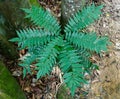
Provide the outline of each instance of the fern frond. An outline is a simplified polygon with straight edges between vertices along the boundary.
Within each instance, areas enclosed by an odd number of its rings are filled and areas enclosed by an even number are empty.
[[[108,38],[106,37],[97,37],[96,33],[89,33],[87,34],[83,33],[79,33],[75,32],[73,33],[66,33],[66,39],[72,44],[73,44],[79,48],[84,48],[89,50],[94,51],[98,53],[100,53],[102,51],[107,51],[107,46],[109,43]]]
[[[59,64],[60,62],[60,67],[63,72],[65,73],[65,72],[69,71],[70,68],[71,70],[70,66],[71,68],[71,64],[73,64],[79,62],[79,58],[76,54],[74,49],[73,51],[73,49],[70,45],[66,45],[68,46],[65,46],[62,52],[61,51],[59,58],[60,56],[60,60]]]
[[[41,30],[37,29],[33,29],[27,28],[29,29],[26,29],[18,31],[17,32],[18,37],[16,38],[11,39],[10,41],[14,42],[18,42],[18,46],[22,48],[21,49],[25,48],[26,47],[38,46],[46,44],[48,42],[53,38],[54,38],[53,34],[49,32],[44,32],[46,31],[39,29]]]
[[[64,81],[69,88],[71,92],[72,95],[74,95],[76,88],[81,86],[81,83],[85,83],[84,76],[84,67],[82,63],[82,60],[81,60],[79,55],[78,54],[76,50],[74,50],[72,46],[68,44],[66,44],[61,52],[59,56],[60,60],[59,62],[60,66],[60,69],[64,72],[64,76],[63,74]]]
[[[31,19],[33,22],[34,23],[37,25],[41,26],[40,27],[45,29],[45,30],[55,34],[56,35],[58,35],[60,31],[60,27],[59,23],[58,23],[56,18],[49,13],[51,12],[46,11],[42,8],[40,7],[34,6],[30,9],[23,9],[26,13],[27,14],[26,18],[31,18]]]
[[[27,73],[30,73],[31,75],[31,70],[30,66],[35,60],[36,62],[37,55],[36,55],[32,53],[27,54],[29,55],[24,56],[20,64],[19,62],[19,65],[23,67],[23,77],[25,77]]]
[[[38,72],[37,75],[37,79],[41,78],[40,77],[50,73],[50,72],[52,69],[52,68],[56,63],[56,58],[59,53],[59,52],[56,46],[60,46],[60,42],[62,42],[62,38],[60,37],[56,37],[55,39],[50,42],[45,46],[43,50],[40,54],[39,59],[37,64],[36,64]]]
[[[91,61],[90,62],[90,58],[92,54],[87,50],[83,48],[82,47],[79,51],[79,53],[80,59],[83,61],[81,61],[84,67],[84,73],[89,73],[89,75],[91,71],[95,69]]]
[[[31,74],[31,70],[30,65],[35,62],[37,61],[40,56],[40,52],[44,51],[43,50],[43,47],[34,46],[29,48],[28,49],[28,53],[24,56],[21,58],[21,62],[18,64],[23,67],[23,77],[25,77],[27,73]]]
[[[38,56],[39,58],[39,52],[40,54],[43,50],[44,46],[33,46],[28,48],[28,53],[32,53]]]
[[[74,96],[75,92],[75,90],[79,87],[81,87],[83,83],[87,83],[86,82],[84,78],[83,79],[84,75],[80,73],[70,72],[66,72],[68,73],[64,73],[64,77],[63,75],[64,81],[69,89],[70,89],[71,95]]]
[[[70,19],[68,22],[69,23],[65,26],[65,30],[64,30],[66,33],[71,32],[77,32],[82,29],[86,27],[92,23],[99,18],[101,13],[101,9],[103,8],[103,5],[99,6],[96,6],[93,4],[89,6],[88,7],[83,9],[82,11],[78,12],[72,17]]]

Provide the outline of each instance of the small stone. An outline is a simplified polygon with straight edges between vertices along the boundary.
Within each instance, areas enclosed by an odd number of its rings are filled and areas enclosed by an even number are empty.
[[[34,87],[37,85],[35,83],[31,83],[31,86]]]
[[[120,43],[116,43],[116,49],[120,49]]]
[[[37,81],[36,77],[35,79],[34,77],[32,80],[32,83],[36,83]]]
[[[23,91],[30,92],[31,88],[30,90],[30,87],[27,87],[23,89],[25,90]]]
[[[15,76],[21,76],[22,74],[23,73],[19,70],[17,70],[13,72],[12,75]]]

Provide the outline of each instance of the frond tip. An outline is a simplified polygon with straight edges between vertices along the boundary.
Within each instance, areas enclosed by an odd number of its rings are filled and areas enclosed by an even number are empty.
[[[101,11],[102,7],[103,9],[103,5],[99,6],[95,6],[93,3],[92,5],[88,6],[81,11],[77,12],[74,16],[69,19],[71,20],[69,20],[67,25],[66,26],[64,31],[67,33],[70,32],[79,32],[77,31],[81,30],[85,28],[99,18],[102,12]]]
[[[67,41],[79,48],[84,48],[88,50],[94,51],[98,53],[100,53],[102,51],[107,51],[107,46],[109,43],[108,37],[99,37],[95,34],[97,33],[85,33],[87,34],[83,33],[74,32],[72,33],[66,33],[66,37]]]
[[[60,27],[59,23],[58,23],[56,18],[50,14],[50,12],[44,10],[43,8],[35,6],[31,6],[33,7],[30,9],[23,9],[26,13],[27,14],[26,18],[31,18],[31,21],[42,28],[46,29],[45,30],[55,34],[56,35],[58,35],[60,31]]]
[[[65,44],[65,45],[62,52],[61,52],[59,56],[60,60],[59,62],[60,66],[60,68],[62,71],[63,73],[64,71],[63,79],[64,77],[64,82],[66,83],[67,87],[69,87],[70,90],[72,95],[74,95],[76,88],[81,86],[81,83],[85,83],[84,76],[84,71],[85,73],[84,66],[81,62],[83,60],[81,60],[79,55],[78,54],[76,50],[74,50],[72,46],[68,44]]]
[[[18,37],[11,39],[10,41],[14,42],[18,42],[18,46],[22,48],[20,49],[23,49],[27,47],[40,46],[41,44],[41,46],[47,43],[54,37],[52,33],[44,31],[45,30],[38,29],[34,29],[28,28],[26,29],[17,31],[17,33]]]
[[[86,80],[84,79],[84,75],[79,74],[74,72],[67,72],[69,73],[65,73],[63,77],[64,79],[65,84],[66,82],[67,87],[69,87],[70,91],[72,96],[74,96],[75,92],[77,88],[82,86],[83,83],[86,83]]]

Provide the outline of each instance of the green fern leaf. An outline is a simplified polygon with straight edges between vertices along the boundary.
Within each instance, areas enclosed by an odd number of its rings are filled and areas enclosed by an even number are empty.
[[[39,57],[38,63],[36,64],[38,72],[37,75],[37,79],[41,78],[40,77],[50,73],[50,72],[52,69],[52,68],[56,63],[56,58],[59,53],[59,52],[56,48],[56,46],[60,46],[60,42],[62,42],[62,38],[58,36],[59,37],[57,37],[46,45],[43,50],[40,54],[41,54]]]
[[[100,9],[104,8],[103,7],[103,5],[99,6],[95,6],[93,3],[92,5],[87,7],[88,8],[84,8],[81,12],[77,12],[73,17],[69,18],[71,19],[67,22],[69,23],[65,26],[65,30],[63,30],[67,33],[72,32],[78,32],[78,31],[83,29],[92,23],[99,18],[101,13]]]
[[[44,32],[46,31],[39,29],[41,30],[37,29],[33,29],[27,28],[29,29],[26,29],[18,31],[17,32],[18,37],[16,38],[11,39],[11,41],[16,42],[18,42],[18,46],[22,48],[20,49],[23,49],[27,47],[38,46],[46,44],[48,42],[53,38],[54,38],[53,34],[49,32]]]
[[[34,6],[30,9],[23,9],[26,13],[27,14],[26,18],[31,18],[31,20],[32,20],[34,24],[41,26],[40,27],[45,29],[45,30],[50,32],[56,35],[58,35],[60,31],[60,26],[55,17],[50,14],[50,12],[46,11],[42,8],[40,7]]]
[[[86,83],[86,81],[83,77],[85,76],[79,73],[71,72],[67,72],[69,73],[64,73],[64,77],[63,75],[64,81],[69,89],[70,89],[71,95],[74,96],[75,92],[75,91],[78,87],[82,86],[83,83]]]
[[[27,73],[30,73],[31,75],[31,70],[30,65],[35,61],[36,61],[37,56],[31,53],[29,53],[29,55],[23,57],[22,62],[18,64],[20,65],[18,66],[22,66],[23,68],[23,77],[25,77]]]
[[[96,33],[88,33],[88,34],[73,32],[75,33],[66,33],[66,39],[72,44],[73,44],[79,48],[83,48],[93,51],[97,51],[95,52],[100,53],[102,51],[107,51],[107,46],[109,43],[109,41],[107,37],[97,37]]]
[[[39,54],[43,51],[44,46],[33,46],[28,48],[28,53],[31,53],[38,56],[39,58]]]
[[[63,79],[64,77],[64,81],[71,91],[71,94],[74,95],[76,88],[81,86],[81,83],[85,83],[84,76],[84,67],[82,63],[82,60],[81,60],[79,55],[78,54],[76,50],[74,50],[72,46],[68,44],[66,44],[63,48],[59,56],[60,61],[59,62],[61,70],[64,72]]]

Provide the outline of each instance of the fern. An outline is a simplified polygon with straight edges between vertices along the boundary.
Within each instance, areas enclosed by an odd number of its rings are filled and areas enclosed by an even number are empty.
[[[71,90],[71,94],[74,95],[74,93],[77,87],[78,87],[82,84],[79,83],[85,83],[84,76],[83,72],[84,73],[85,72],[83,64],[81,63],[82,61],[80,58],[80,57],[77,52],[72,46],[67,44],[67,45],[64,46],[62,51],[61,52],[59,58],[60,56],[60,63],[59,61],[60,67],[60,69],[63,71],[64,75],[63,74],[64,81],[70,89]]]
[[[31,54],[27,56],[24,56],[24,60],[22,60],[22,61],[19,65],[23,67],[23,77],[25,77],[27,73],[30,73],[31,75],[31,70],[30,65],[36,60],[37,56],[33,54]]]
[[[58,46],[61,41],[61,37],[58,37],[56,38],[50,42],[49,41],[48,45],[45,46],[43,50],[44,51],[41,51],[38,61],[37,65],[36,63],[37,68],[36,68],[38,71],[37,76],[38,80],[40,77],[46,75],[44,74],[49,74],[52,69],[52,68],[56,63],[56,58],[59,53],[58,49],[55,47]]]
[[[56,35],[58,35],[60,31],[60,26],[57,21],[56,18],[53,17],[49,12],[44,10],[43,8],[34,6],[30,9],[23,9],[27,14],[26,18],[31,18],[31,22],[32,20],[34,24],[35,22],[35,24],[40,26],[40,27],[45,29],[45,30],[55,34]]]
[[[36,73],[37,79],[50,73],[51,72],[53,67],[58,63],[59,67],[63,73],[63,77],[64,81],[66,84],[70,89],[72,95],[74,95],[76,88],[80,87],[81,86],[85,83],[87,82],[84,76],[86,72],[89,73],[94,69],[98,69],[96,65],[90,61],[90,58],[93,52],[99,53],[102,51],[107,51],[107,46],[109,43],[109,39],[106,37],[99,37],[94,33],[86,33],[82,32],[82,30],[99,18],[101,13],[101,8],[104,6],[96,6],[93,4],[85,8],[81,11],[77,12],[73,17],[71,17],[67,25],[65,26],[64,33],[60,33],[60,26],[56,19],[47,11],[46,11],[42,8],[36,7],[34,6],[30,9],[23,9],[26,13],[27,14],[26,18],[31,18],[31,21],[40,27],[39,29],[35,28],[29,28],[17,31],[17,33],[18,37],[11,39],[10,41],[14,42],[18,42],[18,45],[19,49],[26,49],[28,50],[29,56],[27,56],[22,60],[20,64],[23,68],[24,77],[27,73],[31,73],[31,69],[30,66],[33,62],[35,65],[35,70],[39,71]]]
[[[53,34],[49,32],[44,31],[44,30],[33,29],[27,28],[29,29],[26,29],[18,31],[17,32],[18,37],[16,38],[11,39],[10,41],[14,41],[12,42],[16,41],[19,42],[18,45],[20,47],[23,49],[27,47],[38,46],[46,44],[48,42],[53,38],[54,38]]]
[[[78,32],[78,31],[83,29],[92,23],[100,17],[101,11],[100,9],[104,6],[103,5],[99,6],[96,7],[93,3],[92,5],[87,7],[88,8],[84,8],[81,12],[76,13],[73,17],[69,18],[71,19],[67,22],[69,23],[65,26],[65,30],[63,30],[67,33],[72,32]]]
[[[105,45],[109,44],[108,39],[107,37],[97,37],[96,33],[90,33],[86,34],[82,33],[75,32],[71,33],[66,33],[66,38],[70,43],[75,45],[76,47],[81,48],[82,47],[89,50],[94,51],[98,53],[100,53],[102,51],[107,51],[107,46]]]

